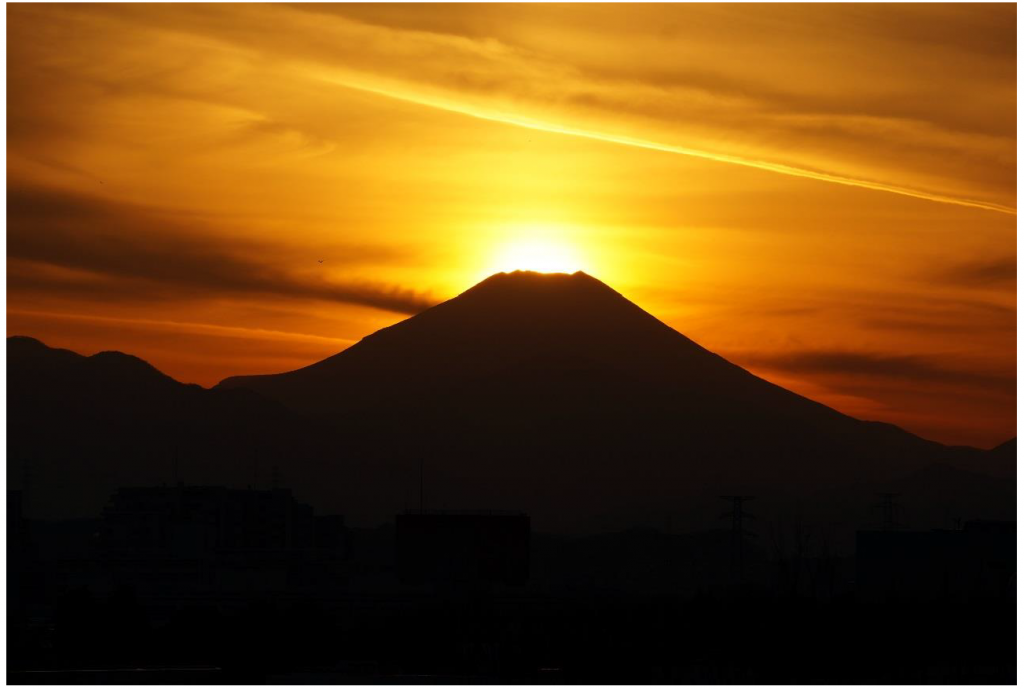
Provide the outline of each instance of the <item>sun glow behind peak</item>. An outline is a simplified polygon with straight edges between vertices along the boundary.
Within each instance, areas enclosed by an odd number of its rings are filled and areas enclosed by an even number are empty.
[[[530,231],[510,233],[512,236],[495,243],[492,250],[487,271],[488,275],[501,272],[510,272],[521,270],[543,273],[572,273],[589,269],[579,246],[554,232],[545,232],[540,229],[531,229]]]
[[[581,263],[577,254],[571,246],[555,242],[539,240],[522,242],[513,242],[499,250],[498,264],[501,271],[527,270],[543,273],[571,273],[581,270]]]

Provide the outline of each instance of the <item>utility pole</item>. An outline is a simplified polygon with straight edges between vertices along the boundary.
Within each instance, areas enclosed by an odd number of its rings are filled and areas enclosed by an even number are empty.
[[[744,529],[744,520],[753,520],[754,516],[743,510],[744,503],[754,500],[754,496],[724,495],[719,498],[732,502],[732,509],[723,513],[720,518],[730,518],[732,525],[731,531],[732,549],[732,564],[734,579],[738,580],[743,570],[743,553],[744,537],[749,536],[753,538],[754,534]]]
[[[420,463],[420,514],[422,515],[424,512],[424,459],[421,454]]]

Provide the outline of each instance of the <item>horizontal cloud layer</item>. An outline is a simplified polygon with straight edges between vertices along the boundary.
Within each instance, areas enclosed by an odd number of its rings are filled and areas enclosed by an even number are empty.
[[[960,387],[981,387],[1012,395],[1016,389],[1016,377],[1012,373],[998,374],[989,372],[954,369],[929,357],[910,355],[896,355],[843,351],[796,351],[768,358],[753,355],[747,360],[764,368],[802,374],[819,374],[851,376],[877,377]]]
[[[101,297],[129,300],[175,299],[245,294],[354,304],[412,315],[432,305],[435,301],[421,291],[362,282],[341,282],[317,276],[309,267],[319,266],[320,254],[311,252],[296,258],[294,248],[220,237],[203,229],[203,221],[169,217],[158,210],[89,198],[57,191],[14,187],[7,191],[7,256],[21,265],[10,266],[9,287],[12,291],[81,290]],[[332,246],[326,268],[357,266],[367,261],[380,262],[395,258],[394,251],[361,244]]]

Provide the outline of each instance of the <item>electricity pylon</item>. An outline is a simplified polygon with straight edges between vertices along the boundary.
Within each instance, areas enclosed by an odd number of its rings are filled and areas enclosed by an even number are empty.
[[[730,518],[732,523],[731,535],[732,545],[732,563],[734,578],[738,579],[743,570],[743,554],[744,538],[757,536],[744,528],[744,520],[754,520],[754,516],[743,510],[744,503],[754,500],[755,496],[725,495],[719,498],[732,502],[732,509],[723,513],[720,518]]]

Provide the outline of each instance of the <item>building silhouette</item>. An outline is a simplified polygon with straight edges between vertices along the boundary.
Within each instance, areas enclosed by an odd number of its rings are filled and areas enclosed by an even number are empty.
[[[288,488],[261,490],[179,484],[175,486],[120,488],[110,499],[103,512],[98,547],[100,560],[114,586],[131,585],[143,595],[172,598],[184,593],[215,595],[317,588],[339,585],[350,544],[342,515],[316,516],[311,507],[296,500]]]
[[[857,587],[859,598],[865,601],[881,601],[898,599],[953,600],[995,599],[1013,597],[1015,590],[1016,564],[1016,522],[980,520],[966,521],[958,530],[939,529],[926,531],[899,530],[891,528],[859,531],[856,536]]]

